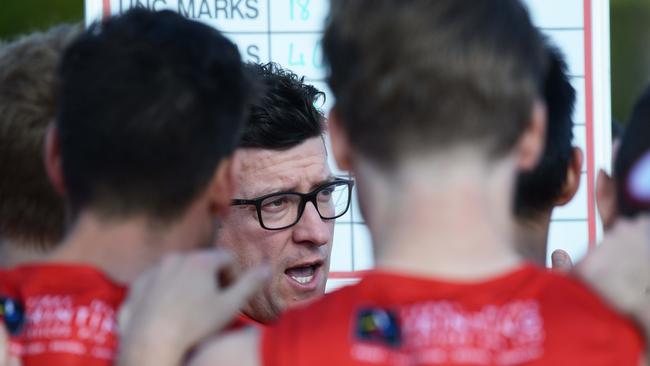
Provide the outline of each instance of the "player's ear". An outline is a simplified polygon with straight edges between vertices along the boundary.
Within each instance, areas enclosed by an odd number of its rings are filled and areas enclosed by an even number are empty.
[[[328,128],[332,150],[332,153],[339,169],[345,171],[350,171],[352,167],[352,157],[348,134],[341,122],[342,122],[336,108],[332,108],[330,111],[328,121]]]
[[[235,190],[235,179],[237,171],[239,167],[240,154],[236,150],[231,156],[221,160],[211,181],[209,186],[210,191],[211,207],[213,213],[219,216],[225,216],[229,209]]]
[[[63,197],[65,197],[67,193],[63,171],[60,144],[60,139],[57,127],[56,127],[55,123],[50,123],[47,130],[44,143],[44,161],[46,172],[53,187],[57,193]]]
[[[605,230],[610,229],[618,215],[618,209],[616,193],[616,185],[615,180],[602,170],[600,170],[597,177],[596,186],[596,201],[598,212],[600,216]]]
[[[535,168],[544,150],[546,134],[546,106],[544,102],[537,98],[534,102],[531,111],[530,122],[526,129],[520,138],[516,147],[517,155],[517,162],[518,168],[522,171],[529,171]]]
[[[555,205],[560,206],[564,205],[571,201],[579,189],[581,181],[583,160],[583,151],[578,147],[573,147],[571,160],[567,168],[566,178],[561,191],[560,197],[556,200]]]

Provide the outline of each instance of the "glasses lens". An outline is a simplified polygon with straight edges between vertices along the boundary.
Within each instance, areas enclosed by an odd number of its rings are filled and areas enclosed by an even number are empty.
[[[274,229],[281,228],[292,225],[296,222],[298,215],[298,208],[300,201],[300,196],[292,194],[279,194],[266,198],[261,204],[261,220],[264,226],[270,229]]]
[[[330,219],[336,218],[344,214],[347,210],[349,206],[349,200],[350,196],[349,191],[349,185],[344,182],[336,182],[332,184],[322,188],[317,195],[318,211],[323,218]]]

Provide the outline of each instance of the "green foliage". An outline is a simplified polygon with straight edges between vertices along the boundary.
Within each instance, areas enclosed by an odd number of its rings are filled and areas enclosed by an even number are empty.
[[[610,6],[611,32],[611,65],[612,99],[612,112],[614,117],[624,124],[628,118],[635,101],[650,81],[650,30],[650,0],[612,0]]]
[[[53,25],[65,22],[83,22],[84,4],[83,0],[0,0],[0,39],[5,40],[10,40],[21,34],[31,32],[37,30],[44,30]]]

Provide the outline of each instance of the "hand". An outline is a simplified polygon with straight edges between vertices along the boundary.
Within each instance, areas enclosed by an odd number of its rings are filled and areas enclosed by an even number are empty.
[[[176,254],[166,257],[158,266],[141,276],[133,285],[128,298],[120,313],[120,352],[117,363],[121,366],[179,365],[187,351],[208,336],[228,325],[240,309],[257,290],[268,276],[268,271],[264,269],[251,270],[237,278],[237,264],[230,254],[223,251],[212,250],[184,255]]]
[[[571,271],[573,267],[572,261],[568,253],[563,250],[559,249],[552,252],[551,256],[552,268],[553,270],[558,272],[567,273]]]
[[[650,330],[650,215],[631,220],[621,219],[606,233],[602,243],[580,263],[576,267],[577,274],[581,277],[621,312],[634,316],[639,320],[646,330]]]

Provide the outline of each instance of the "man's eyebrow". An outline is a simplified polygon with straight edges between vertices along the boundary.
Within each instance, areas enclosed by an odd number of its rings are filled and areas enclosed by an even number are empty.
[[[280,188],[274,187],[268,187],[261,190],[252,194],[252,198],[251,199],[276,193],[287,192],[295,192],[297,189],[295,184],[293,185],[287,185]]]
[[[321,181],[312,185],[310,189],[311,190],[313,190],[323,185],[331,182],[339,178],[333,175],[331,173],[328,177]]]
[[[277,188],[273,187],[266,188],[252,195],[251,199],[268,195],[276,193],[287,192],[298,192],[298,189],[296,185],[286,186],[281,188]],[[324,179],[314,184],[310,187],[310,191],[315,189],[324,184],[329,183],[333,181],[339,177],[330,174]]]

